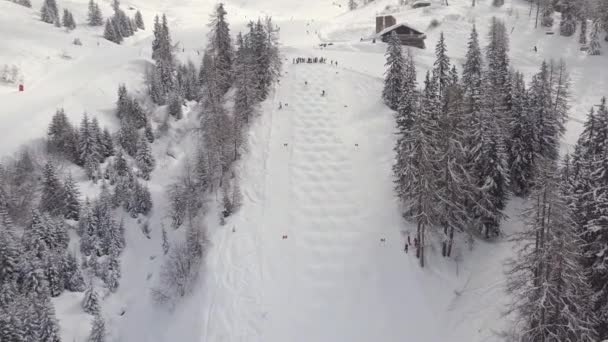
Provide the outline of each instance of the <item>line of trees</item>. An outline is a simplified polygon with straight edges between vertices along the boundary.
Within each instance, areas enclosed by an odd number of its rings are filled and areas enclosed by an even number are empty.
[[[397,160],[394,167],[397,193],[404,204],[404,216],[417,225],[417,255],[424,266],[425,232],[430,229],[443,237],[443,256],[450,256],[454,232],[464,232],[488,239],[498,235],[507,197],[511,194],[528,199],[525,230],[512,236],[518,247],[517,256],[509,261],[508,289],[515,297],[509,311],[517,314],[511,337],[524,341],[594,341],[608,338],[608,293],[605,288],[608,278],[608,260],[605,255],[608,248],[608,225],[605,218],[608,213],[608,109],[605,98],[589,112],[585,128],[572,155],[566,155],[560,165],[559,144],[568,115],[569,77],[563,62],[544,62],[526,86],[522,74],[509,68],[507,36],[503,24],[493,18],[484,57],[481,51],[476,30],[471,33],[461,79],[446,54],[445,40],[441,36],[435,51],[437,57],[432,71],[427,72],[423,89],[416,89],[416,73],[412,55],[402,56],[397,36],[391,37],[387,53],[387,73],[383,96],[387,105],[395,110],[399,137],[396,148]]]
[[[608,263],[604,252],[608,247],[608,227],[606,223],[608,178],[608,148],[608,108],[604,97],[598,105],[589,111],[585,125],[572,154],[564,157],[560,166],[556,160],[542,159],[537,163],[538,175],[529,198],[529,207],[525,213],[527,229],[515,236],[514,240],[518,242],[519,252],[517,258],[511,261],[509,273],[509,290],[516,296],[511,310],[517,312],[519,318],[515,327],[515,334],[527,340],[596,341],[608,338],[608,293],[605,287],[608,277],[607,267]]]
[[[164,105],[168,99],[168,113],[179,120],[183,100],[197,100],[200,104],[200,137],[194,157],[185,162],[182,174],[167,190],[170,201],[169,215],[173,229],[186,225],[187,241],[171,246],[164,233],[163,249],[167,255],[159,285],[153,292],[159,301],[173,301],[186,295],[191,289],[204,254],[204,228],[196,217],[205,213],[205,201],[213,192],[219,192],[222,197],[223,210],[221,218],[222,222],[240,208],[241,198],[238,180],[231,167],[239,157],[246,132],[260,102],[267,98],[273,83],[279,76],[281,65],[278,46],[278,29],[269,17],[250,22],[246,33],[239,33],[234,42],[231,36],[223,4],[219,4],[212,15],[209,24],[208,46],[204,54],[199,71],[190,61],[186,66],[176,66],[166,19],[157,19],[155,27],[155,39],[152,47],[155,66],[148,76],[149,90],[156,103]],[[234,88],[234,104],[231,111],[226,108],[227,93]]]
[[[537,173],[536,164],[542,157],[554,160],[558,157],[558,144],[567,115],[569,80],[564,63],[544,62],[527,89],[520,73],[511,71],[508,54],[509,49],[506,28],[500,20],[492,19],[484,57],[475,26],[471,31],[462,75],[451,62],[443,34],[436,47],[436,59],[433,69],[427,72],[423,89],[416,88],[416,72],[412,56],[403,57],[397,36],[391,36],[387,53],[387,71],[383,97],[388,106],[395,110],[399,137],[395,148],[397,157],[394,169],[397,195],[404,205],[403,215],[417,224],[417,254],[423,267],[427,230],[432,229],[442,237],[442,256],[451,257],[455,233],[460,232],[490,240],[500,235],[500,223],[505,218],[504,211],[509,194],[524,196],[529,194]]]
[[[57,27],[63,26],[68,30],[72,30],[76,28],[76,22],[74,18],[72,13],[67,9],[63,9],[63,15],[61,15],[57,4],[56,0],[45,0],[41,8],[40,13],[42,21],[48,23],[53,24]],[[23,5],[27,7],[31,7],[31,3],[27,0],[21,0],[15,2]]]
[[[23,151],[16,160],[6,162],[0,169],[0,293],[0,339],[10,341],[60,341],[59,327],[50,298],[58,296],[65,291],[81,292],[85,290],[85,277],[75,256],[68,248],[69,239],[67,222],[78,220],[80,216],[79,190],[70,175],[61,180],[54,165],[50,162],[45,165],[41,173],[36,161],[29,152]]]
[[[121,9],[119,0],[113,0],[112,6],[114,11],[114,15],[106,20],[106,23],[104,31],[104,38],[117,44],[119,44],[126,38],[131,36],[140,29],[145,30],[143,19],[141,13],[137,11],[134,18],[129,18],[125,12]],[[90,25],[96,26],[101,19],[102,21],[101,14],[97,5],[92,2],[89,5],[89,21]]]

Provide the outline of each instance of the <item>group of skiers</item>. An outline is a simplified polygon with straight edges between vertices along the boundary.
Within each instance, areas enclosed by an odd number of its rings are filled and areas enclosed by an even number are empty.
[[[411,244],[411,239],[409,234],[408,233],[407,239],[405,243],[404,251],[405,251],[407,255],[409,248],[409,247]],[[414,241],[414,246],[417,250],[418,246],[418,242],[417,238],[414,238],[413,243]]]
[[[309,58],[302,57],[298,57],[293,59],[293,64],[310,63],[321,63],[325,64],[327,60],[326,58],[322,57],[307,57]],[[331,64],[334,65],[334,63],[337,67],[338,62],[336,61],[334,62],[332,59]]]

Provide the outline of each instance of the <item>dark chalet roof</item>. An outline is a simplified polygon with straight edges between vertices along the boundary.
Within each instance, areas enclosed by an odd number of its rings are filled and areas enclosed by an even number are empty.
[[[396,30],[398,34],[410,34],[420,39],[425,39],[426,35],[419,30],[416,29],[411,26],[404,23],[399,23],[392,26],[388,27],[381,31],[375,36],[380,37],[381,37],[391,32]]]

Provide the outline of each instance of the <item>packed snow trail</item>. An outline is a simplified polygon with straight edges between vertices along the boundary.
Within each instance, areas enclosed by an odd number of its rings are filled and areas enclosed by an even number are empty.
[[[211,303],[204,334],[206,341],[262,341],[266,342],[303,341],[439,341],[439,333],[429,324],[437,320],[429,303],[415,258],[403,252],[403,237],[400,233],[401,218],[392,191],[390,168],[392,161],[393,118],[391,112],[379,102],[381,80],[322,64],[288,64],[272,99],[264,103],[264,111],[253,126],[249,141],[249,153],[242,165],[244,204],[242,209],[213,240],[217,253],[210,261],[209,299]]]

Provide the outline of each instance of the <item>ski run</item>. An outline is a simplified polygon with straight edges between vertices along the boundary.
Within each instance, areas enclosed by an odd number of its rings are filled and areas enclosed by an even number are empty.
[[[0,277],[0,342],[340,342],[598,341],[608,338],[605,247],[608,182],[605,177],[608,112],[602,98],[608,95],[608,7],[603,0],[306,0],[161,1],[157,0],[0,0]],[[497,104],[492,114],[516,113],[518,84],[530,114],[540,91],[542,62],[546,60],[550,86],[568,90],[567,103],[549,91],[547,112],[564,115],[532,138],[535,151],[513,158],[515,141],[535,127],[497,120],[481,127],[500,133],[487,138],[497,150],[508,144],[504,155],[488,153],[457,134],[475,131],[474,102]],[[443,172],[418,180],[425,166],[443,162],[437,146],[465,146],[456,159],[479,164],[454,178],[459,182],[489,170],[497,170],[481,182],[443,192]],[[383,41],[376,33],[376,17],[387,16],[425,34],[424,49]],[[485,73],[492,36],[508,36],[505,52],[509,87],[502,88]],[[449,233],[444,234],[445,196],[459,199],[450,215],[471,220],[457,227],[450,257],[442,257]],[[407,84],[391,94],[391,70],[408,69],[392,80],[417,79],[411,93],[414,123],[403,123],[409,112],[402,95]],[[479,97],[474,94],[470,54],[474,26],[484,70]],[[508,174],[503,206],[477,208],[497,198],[467,196],[498,188],[500,172]],[[452,96],[459,99],[458,113],[471,116],[447,130],[436,116],[452,111]],[[441,68],[441,41],[459,79]],[[428,220],[421,268],[418,228]],[[560,61],[570,84],[561,84]],[[404,64],[394,63],[396,53],[401,49]],[[437,120],[425,122],[422,112]],[[500,170],[500,157],[509,170]],[[536,253],[521,246],[536,246]]]

